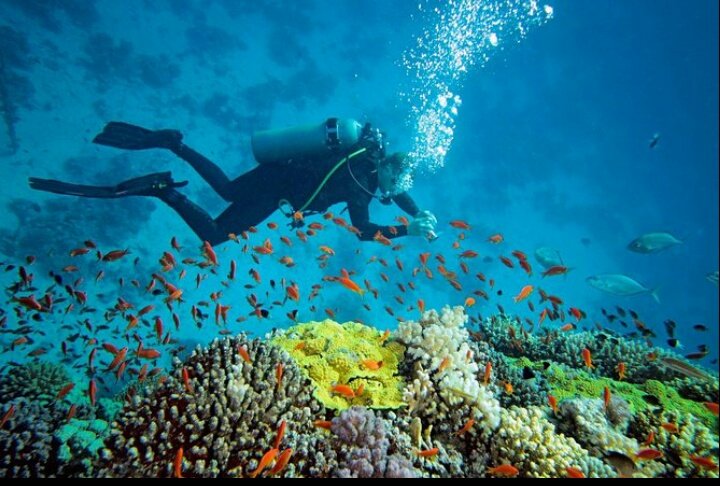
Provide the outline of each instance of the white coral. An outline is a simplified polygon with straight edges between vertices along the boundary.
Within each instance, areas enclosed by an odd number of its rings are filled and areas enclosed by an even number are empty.
[[[435,415],[437,419],[444,419],[453,414],[452,412],[463,406],[468,406],[470,418],[475,419],[479,427],[489,431],[494,430],[500,423],[500,405],[489,390],[480,384],[477,378],[479,369],[477,363],[472,358],[472,352],[469,346],[469,334],[464,326],[468,319],[462,306],[451,307],[445,306],[440,315],[434,310],[425,311],[419,322],[413,321],[405,321],[399,325],[396,338],[407,346],[407,354],[410,359],[415,361],[409,387],[405,390],[405,400],[409,403],[411,414],[426,404],[432,408],[421,410],[426,416]]]

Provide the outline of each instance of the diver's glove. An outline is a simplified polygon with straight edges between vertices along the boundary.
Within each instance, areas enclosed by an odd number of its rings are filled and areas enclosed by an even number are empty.
[[[436,238],[435,227],[437,224],[437,219],[430,211],[424,210],[418,212],[415,217],[408,226],[408,235],[415,236],[422,236],[431,240]]]

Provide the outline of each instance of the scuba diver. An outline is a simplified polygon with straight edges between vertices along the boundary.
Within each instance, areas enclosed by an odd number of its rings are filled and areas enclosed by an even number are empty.
[[[262,222],[278,209],[291,219],[290,226],[298,228],[304,225],[304,215],[324,212],[333,204],[345,201],[354,232],[363,241],[409,235],[423,236],[432,241],[437,237],[434,231],[437,220],[431,212],[419,209],[410,196],[400,188],[400,180],[409,170],[405,153],[398,152],[386,156],[383,134],[368,123],[363,126],[354,120],[331,118],[321,124],[258,132],[252,134],[252,147],[258,166],[231,181],[216,164],[183,143],[181,131],[170,129],[152,130],[121,122],[109,122],[94,139],[93,143],[129,150],[167,149],[190,164],[194,169],[230,206],[215,219],[176,189],[187,185],[187,181],[175,182],[169,172],[154,173],[124,181],[114,186],[91,186],[30,177],[29,182],[32,188],[53,193],[98,198],[116,198],[130,196],[155,196],[176,211],[200,239],[216,245]],[[409,225],[387,226],[375,224],[369,220],[369,205],[374,197],[384,204],[394,203],[413,218]]]

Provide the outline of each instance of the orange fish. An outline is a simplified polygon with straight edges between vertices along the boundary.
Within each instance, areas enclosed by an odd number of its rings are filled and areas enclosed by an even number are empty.
[[[97,387],[95,381],[96,380],[90,380],[90,381],[88,389],[88,396],[90,400],[92,406],[95,406],[96,400]]]
[[[8,420],[14,416],[16,409],[15,405],[13,404],[12,404],[0,420],[0,429],[2,429],[5,424]]]
[[[504,241],[504,237],[501,233],[497,233],[490,236],[487,240],[492,243],[494,244],[498,244]]]
[[[476,258],[478,255],[478,253],[472,250],[466,250],[460,254],[460,258]]]
[[[276,384],[277,382],[276,388],[279,389],[282,382],[282,380],[284,369],[284,364],[279,362],[276,366]],[[277,444],[276,447],[278,446]]]
[[[355,398],[355,393],[349,385],[338,384],[331,387],[331,391],[339,394],[343,396],[348,399]]]
[[[504,477],[514,477],[519,474],[519,470],[510,464],[503,464],[496,467],[488,468],[487,473],[497,476]]]
[[[571,478],[584,478],[586,477],[583,472],[579,469],[574,467],[566,467],[565,469],[568,477]]]
[[[383,365],[383,360],[379,361],[367,359],[366,360],[362,360],[362,363],[367,369],[375,371],[380,369]]]
[[[418,457],[427,458],[428,458],[436,456],[439,452],[439,448],[435,447],[430,449],[424,450],[416,450],[415,453]]]
[[[162,354],[157,350],[149,348],[145,349],[139,349],[136,353],[137,357],[145,359],[157,359]]]
[[[255,470],[249,474],[249,478],[254,478],[258,476],[264,469],[268,467],[271,462],[275,459],[279,452],[278,448],[273,448],[264,454]]]
[[[643,443],[642,445],[645,447],[648,447],[654,440],[655,436],[654,431],[650,431],[647,438],[646,439]]]
[[[390,240],[386,237],[384,236],[380,230],[378,230],[373,237],[373,240],[378,242],[386,246],[391,246],[392,244]]]
[[[692,462],[703,469],[714,470],[718,469],[718,464],[714,462],[711,457],[703,457],[696,455],[690,455],[689,458]]]
[[[337,281],[350,290],[362,296],[363,296],[366,291],[360,287],[354,282],[348,278],[342,277],[337,279]]]
[[[676,434],[679,433],[679,429],[676,423],[662,423],[661,426],[667,432]]]
[[[562,265],[556,265],[548,268],[546,271],[542,272],[542,276],[544,277],[549,276],[553,276],[567,274],[570,270],[571,269],[567,267]]]
[[[56,400],[60,400],[62,399],[74,388],[75,384],[74,383],[70,383],[66,385],[57,393]]]
[[[525,299],[533,292],[534,288],[532,285],[525,285],[521,290],[518,295],[513,298],[515,303],[517,303]]]
[[[504,388],[506,393],[510,395],[511,393],[512,395],[514,390],[511,383],[507,381],[505,381],[504,384]]]
[[[665,455],[661,451],[653,449],[642,449],[635,453],[635,457],[639,460],[654,460],[662,458]]]
[[[486,364],[483,381],[484,385],[488,385],[492,370],[492,364],[493,363],[489,362]]]
[[[594,368],[594,366],[592,363],[592,358],[590,350],[586,348],[584,348],[581,353],[583,361],[584,361],[586,367],[590,368]]]
[[[124,250],[114,250],[109,252],[102,257],[103,262],[104,261],[109,262],[115,261],[125,256],[130,253],[128,248]]]
[[[245,346],[241,346],[237,345],[237,350],[241,357],[245,362],[249,364],[252,362],[247,349]]]
[[[577,326],[575,324],[571,323],[567,323],[560,328],[560,331],[564,331],[563,332],[572,330],[576,329]]]
[[[274,448],[279,448],[279,446],[283,438],[286,427],[286,421],[282,420],[279,426],[274,444]]]
[[[474,419],[469,419],[460,430],[458,430],[455,434],[459,436],[463,435],[469,431],[473,425],[474,425],[475,421]]]
[[[626,370],[626,366],[624,362],[620,362],[617,366],[618,378],[619,381],[622,381],[625,377]]]
[[[470,225],[466,222],[462,220],[452,220],[448,223],[453,227],[459,229],[466,230],[470,230]]]
[[[379,342],[381,344],[382,344],[389,338],[390,334],[390,330],[385,330],[382,336],[380,337]]]
[[[173,466],[174,476],[176,478],[183,478],[182,473],[183,453],[184,455],[183,447],[180,447],[176,453]]]
[[[471,297],[467,297],[465,300],[464,305],[466,307],[472,307],[476,303],[475,299]]]
[[[315,427],[321,428],[325,429],[330,430],[332,426],[332,422],[328,421],[321,420],[317,420],[313,422],[313,423]]]
[[[557,415],[558,409],[558,403],[556,398],[552,395],[548,395],[548,402],[555,415]]]
[[[446,356],[440,363],[438,367],[438,371],[442,372],[443,371],[450,365],[451,361],[449,356]]]
[[[610,387],[605,386],[604,389],[603,394],[603,398],[604,408],[606,412],[610,403],[611,397],[611,392],[609,388]]]
[[[509,268],[514,268],[514,265],[512,261],[508,258],[504,256],[499,256],[499,258],[503,264]]]
[[[211,245],[208,241],[204,241],[203,244],[202,250],[207,260],[214,266],[218,266],[218,261],[216,253]]]
[[[703,404],[713,415],[718,416],[719,412],[719,404],[715,402],[704,402]]]
[[[288,448],[281,453],[278,457],[274,466],[270,471],[269,474],[272,475],[278,474],[280,472],[286,467],[293,452],[292,448]]]
[[[182,376],[186,392],[193,394],[193,389],[190,383],[189,378],[189,374],[187,368],[183,367],[182,370]]]

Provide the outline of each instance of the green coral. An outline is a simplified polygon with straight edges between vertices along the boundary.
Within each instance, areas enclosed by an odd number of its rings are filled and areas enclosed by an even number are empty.
[[[0,396],[4,402],[17,398],[22,397],[44,404],[54,401],[59,391],[72,380],[63,365],[49,362],[37,361],[14,366],[8,370],[0,380]]]
[[[710,427],[715,425],[716,419],[708,409],[701,403],[682,398],[676,390],[656,380],[649,380],[641,384],[634,384],[603,377],[595,377],[585,371],[577,370],[572,370],[553,363],[546,372],[546,376],[552,388],[552,394],[560,401],[578,396],[602,399],[605,387],[608,387],[613,395],[620,396],[628,402],[633,414],[652,409],[658,405],[646,402],[645,395],[653,395],[658,401],[660,406],[666,411],[692,415]]]
[[[376,329],[354,322],[347,322],[343,324],[327,319],[321,322],[314,321],[297,325],[273,337],[270,342],[286,350],[317,388],[313,395],[328,408],[342,410],[354,405],[360,405],[375,409],[397,408],[405,405],[402,399],[402,391],[405,385],[398,372],[398,366],[404,355],[405,347],[396,342],[383,341],[382,334]],[[331,390],[337,384],[350,386],[357,395],[353,398],[348,398]],[[363,362],[368,361],[383,362],[380,368],[376,370],[369,369]],[[361,386],[365,389],[358,396],[357,391]]]
[[[105,439],[109,436],[110,430],[110,423],[100,419],[90,420],[84,420],[72,419],[66,424],[59,428],[54,434],[55,438],[61,444],[58,451],[58,459],[65,462],[70,462],[75,458],[83,458],[82,461],[88,461],[88,465],[92,464],[93,458],[97,458],[99,451],[103,448]]]

